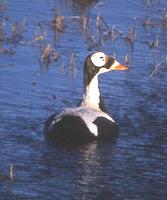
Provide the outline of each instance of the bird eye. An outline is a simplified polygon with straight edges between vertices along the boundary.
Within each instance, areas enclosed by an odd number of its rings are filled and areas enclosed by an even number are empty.
[[[93,64],[97,67],[101,67],[105,65],[105,54],[102,52],[96,52],[98,53],[94,53],[91,57],[91,60]]]

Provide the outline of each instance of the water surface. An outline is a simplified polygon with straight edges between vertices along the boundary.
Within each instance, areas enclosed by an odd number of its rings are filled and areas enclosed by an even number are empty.
[[[167,44],[166,13],[167,4],[165,0],[157,1],[134,1],[127,0],[126,3],[120,0],[106,1],[64,1],[55,0],[33,1],[18,0],[12,1],[0,1],[0,16],[1,28],[6,33],[6,37],[1,37],[0,44],[1,49],[6,49],[6,53],[0,50],[0,156],[0,199],[92,199],[166,199],[167,177],[167,137],[166,133],[167,125],[167,97],[166,93],[167,81],[167,53],[166,48]],[[130,68],[128,72],[116,72],[100,76],[101,88],[110,113],[119,124],[119,135],[114,143],[101,143],[95,142],[79,147],[64,147],[48,144],[44,139],[43,126],[46,119],[51,114],[69,106],[74,106],[79,102],[82,95],[82,68],[85,57],[93,50],[101,50],[116,56],[120,62],[124,63],[126,56],[130,57]],[[40,65],[41,54],[48,44],[60,55],[56,63],[52,60],[48,67]],[[56,15],[64,16],[64,25],[63,30],[58,36],[53,27],[53,21]],[[122,32],[116,40],[108,39],[105,34],[111,27]],[[12,27],[16,21],[22,29],[20,37],[12,37]],[[88,30],[85,34],[80,21],[80,16],[89,16]],[[131,26],[135,26],[135,42],[130,42],[125,39],[128,35]],[[100,33],[98,28],[97,16],[103,16],[105,23]],[[76,55],[74,63],[70,64],[72,55]],[[45,37],[41,40],[34,40],[40,35]],[[153,45],[158,36],[158,45]],[[13,175],[9,175],[12,169]]]

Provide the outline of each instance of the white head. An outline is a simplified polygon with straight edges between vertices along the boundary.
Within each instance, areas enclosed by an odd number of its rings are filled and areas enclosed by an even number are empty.
[[[98,86],[98,75],[102,73],[108,72],[114,70],[124,70],[128,69],[126,66],[122,65],[113,58],[109,56],[102,52],[96,52],[91,54],[86,58],[84,66],[84,82],[85,94],[84,99],[82,103],[82,105],[87,105],[99,108],[100,100],[100,94]]]
[[[102,52],[96,52],[91,54],[86,58],[84,66],[84,79],[85,85],[88,85],[92,79],[95,75],[111,71],[116,70],[124,70],[129,69],[125,66],[120,64],[120,63],[110,56],[109,56]]]

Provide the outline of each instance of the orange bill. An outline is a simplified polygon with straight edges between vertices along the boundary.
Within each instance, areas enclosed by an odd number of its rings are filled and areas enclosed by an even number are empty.
[[[117,64],[119,65],[112,66],[111,69],[114,70],[127,70],[129,68],[121,64]]]

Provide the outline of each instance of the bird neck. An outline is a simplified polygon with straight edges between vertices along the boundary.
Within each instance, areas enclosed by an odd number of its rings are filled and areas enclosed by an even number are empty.
[[[81,106],[88,107],[95,109],[101,110],[100,109],[100,91],[98,85],[98,75],[97,73],[87,85],[87,82],[84,83],[84,93],[82,101]]]

